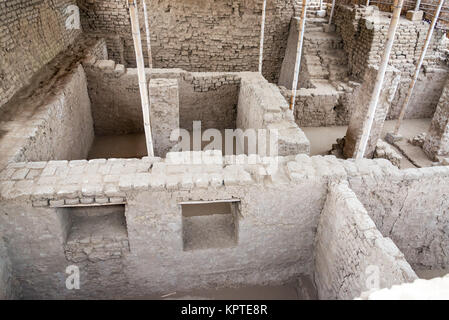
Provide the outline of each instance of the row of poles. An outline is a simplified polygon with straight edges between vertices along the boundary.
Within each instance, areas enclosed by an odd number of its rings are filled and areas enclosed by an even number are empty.
[[[394,8],[387,36],[387,40],[376,79],[374,90],[369,105],[367,120],[363,126],[361,140],[355,154],[355,158],[359,159],[364,157],[374,119],[384,79],[395,37],[396,31],[403,5],[404,0],[394,0],[393,8]],[[145,133],[148,156],[154,156],[154,152],[151,129],[150,116],[150,106],[148,90],[145,72],[145,67],[142,47],[137,4],[135,0],[128,0],[133,39],[137,66]],[[394,130],[396,136],[398,133],[417,80],[438,19],[445,0],[440,0],[427,34],[426,40],[424,45],[405,99],[402,105],[399,117]],[[293,114],[295,105],[301,60],[305,27],[307,7],[308,0],[302,0],[301,14],[300,18],[294,74],[292,85],[292,94],[289,107]],[[258,71],[262,74],[265,25],[267,0],[263,0]],[[151,70],[152,66],[152,60],[151,45],[148,14],[146,0],[141,0],[143,5],[148,56],[148,65]],[[335,5],[335,0],[332,0],[332,5],[328,24],[331,25],[334,13]],[[415,10],[419,10],[421,0],[417,0],[416,6]]]

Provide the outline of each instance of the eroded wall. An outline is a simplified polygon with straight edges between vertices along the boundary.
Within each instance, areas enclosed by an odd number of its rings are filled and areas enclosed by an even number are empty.
[[[67,6],[76,4],[76,0],[58,0],[54,1],[46,0],[9,0],[0,2],[0,32],[2,36],[0,40],[0,108],[21,88],[27,84],[38,71],[61,51],[74,41],[82,30],[67,29],[65,23],[69,15],[65,13]]]
[[[20,290],[13,274],[12,265],[8,255],[7,250],[2,237],[0,235],[0,300],[5,300],[16,299],[20,297]]]
[[[321,214],[316,237],[315,260],[315,281],[320,299],[352,299],[358,297],[363,292],[375,289],[389,288],[393,285],[416,280],[417,276],[400,251],[391,239],[383,237],[363,206],[354,193],[348,186],[347,182],[331,182],[325,204]]]
[[[184,154],[170,154],[164,162],[157,158],[131,159],[100,159],[89,161],[51,161],[26,187],[23,180],[1,180],[1,228],[9,242],[13,262],[22,278],[23,297],[34,298],[78,297],[93,298],[144,297],[149,294],[163,293],[194,288],[277,283],[312,273],[314,232],[326,195],[326,177],[319,175],[294,183],[284,169],[285,161],[280,159],[282,169],[266,177],[268,164],[236,165],[236,157],[223,157],[214,153],[202,153],[203,161],[197,165],[192,163],[183,165]],[[61,222],[59,206],[81,204],[126,204],[127,240],[130,248],[119,257],[112,255],[99,260],[87,256],[74,260],[63,253],[67,244],[67,223]],[[183,251],[183,227],[180,201],[225,200],[238,200],[238,233],[235,247]],[[65,289],[65,267],[73,264],[80,266],[81,290],[72,291]],[[84,242],[84,246],[104,246],[110,243],[97,238],[103,234],[101,228]],[[248,163],[248,156],[239,156],[241,163]],[[17,164],[15,170],[26,168],[29,164]],[[324,162],[320,157],[313,161],[318,165]],[[8,181],[17,187],[7,187]],[[64,174],[65,168],[70,171],[69,175]],[[293,163],[301,164],[291,157]]]
[[[2,151],[0,158],[0,168],[9,162],[18,161],[42,161],[66,159],[81,159],[86,157],[94,137],[93,126],[85,72],[80,64],[76,64],[73,68],[55,82],[52,94],[44,95],[45,99],[34,109],[19,110],[18,114],[3,122],[0,128],[4,133],[1,137]],[[26,175],[32,173],[22,172]]]
[[[447,233],[449,226],[448,212],[449,208],[447,181],[449,170],[445,167],[431,167],[419,169],[411,169],[392,171],[386,180],[368,176],[350,179],[350,185],[383,235],[392,239],[404,254],[406,258],[415,270],[443,269],[449,267],[449,240]]]

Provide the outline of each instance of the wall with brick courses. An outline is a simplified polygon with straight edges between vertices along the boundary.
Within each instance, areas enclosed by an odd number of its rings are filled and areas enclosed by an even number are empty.
[[[383,235],[392,239],[404,254],[407,260],[415,270],[424,269],[443,269],[449,267],[449,239],[446,234],[449,227],[448,209],[449,210],[447,179],[449,172],[446,167],[431,167],[419,169],[409,169],[393,172],[385,179],[377,179],[373,177],[367,176],[350,179],[350,187],[356,194]]]
[[[198,153],[204,162],[182,165],[185,153],[169,154],[165,161],[156,158],[132,159],[99,159],[91,161],[49,161],[34,180],[2,180],[1,228],[8,240],[18,274],[22,274],[24,297],[103,297],[133,297],[197,287],[267,283],[278,283],[312,271],[314,230],[325,198],[326,190],[325,178],[318,175],[292,185],[288,172],[283,169],[267,177],[268,163],[251,164],[245,156],[223,158],[215,153]],[[77,263],[81,270],[81,289],[74,292],[65,289],[65,280],[54,275],[64,272],[66,266],[73,263],[73,255],[68,262],[63,249],[67,244],[58,214],[64,204],[89,203],[106,204],[122,203],[126,202],[126,219],[129,247],[129,252],[123,250],[121,258],[88,259]],[[178,202],[193,200],[239,199],[238,244],[230,248],[183,251],[182,232],[182,217]],[[18,170],[29,167],[30,163],[17,163],[9,167]],[[21,195],[17,199],[16,188],[6,188],[10,181],[20,189]],[[25,228],[28,232],[16,232],[18,228]],[[298,194],[307,194],[306,198],[297,197]],[[300,166],[293,156],[289,158]]]
[[[0,173],[1,230],[8,241],[8,250],[13,253],[10,258],[19,275],[25,298],[78,297],[133,297],[176,290],[187,290],[196,287],[222,286],[281,282],[301,274],[312,274],[314,269],[314,241],[320,213],[324,206],[329,180],[348,179],[383,235],[391,237],[411,260],[413,266],[424,264],[429,268],[445,257],[441,251],[448,247],[445,243],[443,214],[446,209],[445,180],[449,174],[449,168],[439,167],[401,171],[385,160],[339,160],[334,157],[310,157],[303,155],[274,158],[263,158],[243,156],[222,156],[218,152],[190,153],[169,153],[164,161],[158,158],[66,161],[54,161],[39,163],[13,163]],[[112,253],[103,259],[85,258],[77,264],[81,270],[81,289],[74,292],[65,289],[65,279],[58,277],[72,261],[68,261],[64,251],[67,241],[66,227],[58,214],[63,206],[83,205],[125,204],[127,238],[129,249],[121,250],[120,259]],[[238,241],[235,247],[183,251],[181,201],[239,199]],[[40,167],[33,179],[21,179],[17,171]],[[406,204],[398,200],[410,193]],[[431,250],[426,249],[431,238]],[[398,209],[402,214],[398,220]],[[393,232],[388,232],[393,224]]]
[[[66,30],[65,21],[68,16],[65,12],[67,6],[75,4],[76,0],[59,0],[55,1],[45,0],[5,0],[0,2],[0,101],[0,109],[16,92],[30,81],[34,74],[38,71],[61,51],[74,41],[81,31],[77,30]]]
[[[383,51],[389,24],[389,19],[386,14],[370,8],[368,10],[362,7],[353,7],[340,5],[336,7],[335,20],[337,27],[337,32],[341,34],[344,42],[344,48],[348,54],[350,72],[358,79],[362,79],[368,64],[379,64]],[[398,90],[392,104],[388,117],[390,119],[397,118],[413,74],[425,40],[429,24],[422,21],[413,22],[402,17],[399,23],[395,41],[390,59],[390,64],[401,71],[402,75]],[[422,118],[431,117],[435,110],[438,98],[441,94],[448,71],[447,67],[439,61],[440,52],[444,47],[442,40],[446,37],[441,30],[435,30],[420,75],[406,113],[406,118]]]
[[[391,239],[383,237],[363,206],[359,201],[354,193],[348,186],[347,182],[331,182],[325,204],[321,214],[316,237],[315,258],[315,281],[320,299],[352,299],[358,297],[363,292],[374,289],[389,288],[393,285],[416,280],[417,276]],[[377,275],[379,279],[374,279]]]
[[[279,133],[279,155],[306,153],[310,152],[310,143],[304,134],[295,123],[285,100],[275,85],[270,84],[259,73],[251,72],[235,73],[207,72],[201,73],[184,71],[180,69],[146,69],[147,81],[164,78],[177,80],[179,89],[179,122],[180,128],[192,130],[193,121],[201,121],[202,130],[212,128],[219,129],[277,129]],[[96,135],[130,133],[143,131],[142,113],[138,85],[137,72],[136,68],[127,68],[110,60],[99,60],[84,64],[88,80],[89,95],[91,99],[95,130]]]
[[[87,82],[83,67],[76,63],[73,69],[69,71],[54,84],[54,91],[29,115],[28,110],[19,114],[19,118],[14,118],[2,123],[0,128],[5,133],[2,137],[2,152],[0,158],[0,167],[3,167],[6,163],[14,161],[37,161],[53,159],[81,159],[87,157],[94,135],[92,118],[90,108],[90,102],[87,90]]]
[[[262,0],[221,0],[217,1],[199,0],[182,1],[164,0],[149,0],[148,4],[152,51],[154,68],[180,68],[190,71],[256,71],[258,66],[259,47]],[[128,11],[125,1],[114,1],[102,0],[98,1],[82,0],[78,2],[81,8],[83,29],[87,32],[102,34],[108,39],[109,56],[117,62],[130,66],[135,66],[135,62]],[[278,0],[268,2],[267,9],[264,51],[264,76],[271,81],[277,80],[285,51],[290,20],[294,13],[293,0]],[[144,23],[142,9],[140,9],[140,23],[142,33]],[[146,55],[146,44],[143,40],[144,55]]]
[[[235,128],[235,124],[239,86],[240,79],[238,75],[233,73],[191,73],[178,69],[146,69],[147,83],[152,79],[166,78],[178,80],[179,90],[179,122],[181,128],[192,130],[192,121],[202,121],[202,129],[215,128],[220,129]],[[99,135],[143,132],[143,122],[137,72],[136,68],[127,68],[110,60],[99,60],[92,63],[84,64],[88,80],[89,95],[92,103],[92,114],[94,119],[95,133]]]

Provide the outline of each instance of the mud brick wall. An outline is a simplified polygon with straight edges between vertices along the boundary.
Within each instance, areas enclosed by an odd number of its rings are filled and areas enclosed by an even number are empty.
[[[317,232],[315,258],[315,278],[319,299],[352,299],[358,297],[363,292],[373,289],[389,288],[393,285],[414,281],[418,277],[405,259],[403,254],[396,246],[391,239],[383,237],[361,203],[346,182],[330,183],[329,192],[320,219]],[[375,277],[378,271],[378,279],[372,282],[370,278]]]
[[[68,30],[65,26],[65,22],[68,17],[65,13],[67,6],[75,4],[75,0],[9,0],[0,2],[0,108],[22,87],[28,83],[34,74],[66,47],[80,34],[81,30]]]
[[[153,63],[155,68],[182,68],[188,71],[256,71],[258,66],[262,0],[220,0],[216,1],[200,0],[179,1],[175,0],[148,0],[149,18]],[[78,0],[81,9],[83,29],[87,32],[104,34],[108,39],[109,56],[117,62],[131,67],[136,66],[128,11],[126,1],[112,0]],[[264,76],[271,81],[277,80],[286,47],[290,20],[294,13],[295,0],[276,0],[267,2],[267,9],[264,50]],[[140,6],[140,20],[141,31],[144,32],[144,23],[143,10]],[[144,54],[147,54],[145,41],[143,41]]]

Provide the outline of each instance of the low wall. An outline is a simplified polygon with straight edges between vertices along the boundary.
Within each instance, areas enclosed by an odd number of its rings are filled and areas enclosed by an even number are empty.
[[[178,80],[179,90],[179,123],[181,128],[192,130],[192,121],[201,121],[202,129],[214,128],[219,129],[235,129],[235,123],[240,80],[236,73],[191,73],[178,69],[146,69],[146,76],[148,84],[153,79],[165,78]],[[99,60],[85,65],[88,81],[89,95],[92,102],[92,114],[94,119],[95,133],[99,135],[122,134],[143,132],[143,121],[138,81],[137,68],[127,68],[110,60]]]
[[[282,156],[300,154],[309,154],[310,150],[310,143],[304,133],[296,124],[294,120],[293,114],[289,109],[289,107],[276,85],[268,83],[259,73],[242,73],[241,78],[240,92],[238,104],[237,121],[237,127],[244,130],[249,129],[260,129],[277,130],[278,136],[277,142],[278,146],[277,154]],[[269,154],[274,155],[270,150]],[[262,154],[259,150],[258,154]]]
[[[3,241],[2,237],[0,235],[0,300],[6,300],[15,299],[19,298],[20,291],[17,285],[17,283],[13,275],[12,266]]]
[[[447,214],[449,207],[449,193],[448,183],[449,169],[445,167],[430,167],[418,169],[408,169],[394,172],[385,179],[377,179],[371,176],[367,176],[350,179],[350,185],[383,235],[392,239],[405,255],[406,258],[415,270],[421,269],[445,268],[449,267],[449,239],[447,232],[449,225],[449,218]]]
[[[312,275],[315,267],[314,253],[316,236],[320,216],[329,217],[332,212],[329,199],[327,211],[323,210],[330,180],[347,179],[383,235],[390,236],[404,252],[414,267],[424,265],[430,268],[447,257],[444,231],[447,226],[446,184],[449,168],[439,167],[401,171],[384,159],[340,160],[330,157],[300,155],[274,158],[259,158],[255,156],[224,156],[216,152],[188,153],[169,153],[164,160],[158,158],[61,161],[38,163],[13,163],[0,173],[0,230],[7,241],[11,262],[20,278],[24,298],[103,298],[144,297],[148,295],[197,288],[257,284],[280,283],[302,275]],[[182,202],[214,200],[237,201],[237,232],[233,237],[232,246],[204,248],[184,250]],[[66,218],[72,206],[88,206],[116,205],[125,207],[121,213],[126,224],[110,224],[107,235],[97,237],[105,228],[98,229],[96,235],[79,242],[73,242]],[[81,290],[67,290],[65,284],[65,268],[74,264],[80,268]],[[347,215],[339,201],[334,207],[339,213],[337,223],[356,217]],[[25,179],[23,173],[36,170],[32,178]],[[78,224],[77,234],[84,229]],[[83,253],[80,258],[73,253]],[[199,156],[199,162],[191,161]]]
[[[326,86],[325,87],[315,88],[302,88],[298,89],[295,101],[295,120],[299,127],[341,126],[348,125],[352,110],[349,107],[349,100],[354,89],[348,88],[348,92],[337,91],[333,86]],[[292,95],[292,91],[284,88],[285,87],[280,87],[279,89],[287,102],[289,102]]]
[[[56,81],[53,87],[53,94],[49,94],[45,101],[34,110],[27,110],[17,117],[1,124],[0,131],[6,132],[0,137],[3,149],[0,158],[0,168],[10,161],[41,161],[65,159],[78,159],[87,157],[88,152],[94,137],[93,126],[85,73],[81,65],[75,63],[75,67],[64,76]]]
[[[157,158],[131,159],[100,159],[89,161],[51,161],[31,180],[10,180],[18,170],[27,169],[33,163],[16,163],[3,173],[0,185],[0,229],[8,240],[13,262],[22,278],[23,294],[25,298],[97,298],[142,297],[146,295],[206,287],[235,286],[249,284],[277,284],[297,278],[300,274],[311,275],[313,268],[313,244],[319,215],[323,206],[327,190],[326,177],[319,173],[301,181],[291,180],[296,169],[327,165],[331,171],[330,163],[320,157],[307,164],[302,164],[301,157],[296,161],[294,156],[279,159],[279,170],[267,176],[269,164],[250,165],[246,156],[222,157],[213,153],[198,153],[204,157],[200,164],[182,164],[184,157],[182,153],[169,154],[164,162]],[[99,260],[90,257],[79,260],[64,254],[69,233],[61,209],[80,204],[88,205],[125,204],[126,231],[116,236],[111,248],[123,241],[129,241],[129,249],[111,253]],[[185,251],[183,243],[183,216],[180,203],[184,201],[230,200],[238,201],[238,232],[233,246],[221,248],[209,247]],[[64,271],[72,263],[80,268],[81,290],[66,290]],[[92,236],[89,241],[83,241],[84,246],[101,247],[111,243],[105,239]],[[290,171],[286,171],[286,161],[290,162]]]
[[[177,69],[146,69],[147,79],[174,79],[178,80],[179,96],[179,126],[184,129],[192,130],[193,121],[201,121],[201,130],[212,128],[220,130],[227,129],[277,129],[279,133],[279,155],[308,153],[310,148],[309,143],[305,135],[296,125],[286,102],[275,85],[270,84],[258,73],[252,72],[230,73],[193,73]],[[97,135],[143,132],[143,121],[136,69],[127,69],[111,60],[98,60],[84,65],[87,71],[89,92],[92,103],[92,112],[94,120],[95,131]]]
[[[417,276],[391,239],[383,237],[354,193],[348,186],[346,182],[337,183],[333,182],[330,186],[326,201],[321,215],[316,237],[315,260],[315,281],[320,299],[352,299],[358,297],[363,292],[374,289],[389,288],[393,285],[413,281]]]

